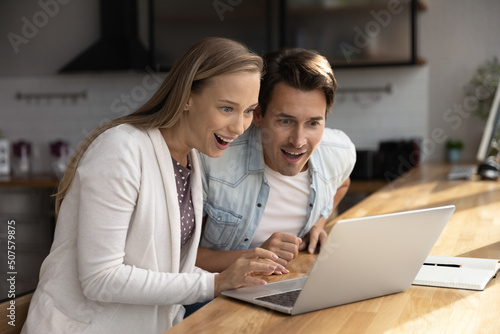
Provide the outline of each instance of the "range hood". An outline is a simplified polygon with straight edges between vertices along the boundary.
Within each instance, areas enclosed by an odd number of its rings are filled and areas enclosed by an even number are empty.
[[[101,35],[98,41],[62,68],[59,72],[103,71],[124,70],[133,69],[142,70],[148,65],[148,52],[138,38],[138,12],[136,0],[100,0],[100,29]]]

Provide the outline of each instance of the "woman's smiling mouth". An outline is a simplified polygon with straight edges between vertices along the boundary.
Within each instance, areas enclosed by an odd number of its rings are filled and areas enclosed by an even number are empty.
[[[216,133],[214,133],[215,141],[218,148],[222,150],[226,149],[235,138],[227,138],[220,135]]]

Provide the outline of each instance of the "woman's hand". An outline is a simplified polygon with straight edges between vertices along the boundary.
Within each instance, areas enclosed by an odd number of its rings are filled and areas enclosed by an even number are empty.
[[[219,296],[222,291],[239,288],[244,286],[257,285],[264,285],[268,283],[264,280],[254,277],[256,275],[270,275],[276,272],[287,272],[283,266],[276,262],[278,256],[272,252],[261,248],[256,248],[249,251],[235,261],[232,265],[222,272],[215,276],[215,284],[214,295],[215,297]]]

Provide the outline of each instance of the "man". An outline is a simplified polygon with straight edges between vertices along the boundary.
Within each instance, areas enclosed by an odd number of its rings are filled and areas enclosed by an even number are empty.
[[[253,125],[241,136],[233,141],[221,158],[214,159],[201,155],[203,174],[205,223],[198,253],[197,266],[210,271],[222,271],[250,248],[261,247],[272,251],[279,256],[278,262],[284,266],[298,255],[299,250],[307,249],[310,254],[325,241],[327,235],[324,228],[327,219],[347,191],[350,182],[349,177],[355,162],[355,148],[347,136],[339,130],[325,129],[326,115],[332,108],[337,85],[331,67],[325,58],[312,51],[300,49],[285,49],[265,56],[265,74],[262,79],[259,97],[259,105],[254,112]]]

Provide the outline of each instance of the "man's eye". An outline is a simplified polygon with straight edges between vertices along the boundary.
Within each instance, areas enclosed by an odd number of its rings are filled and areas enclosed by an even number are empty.
[[[281,119],[280,122],[281,124],[286,125],[290,124],[292,122],[288,119]]]

